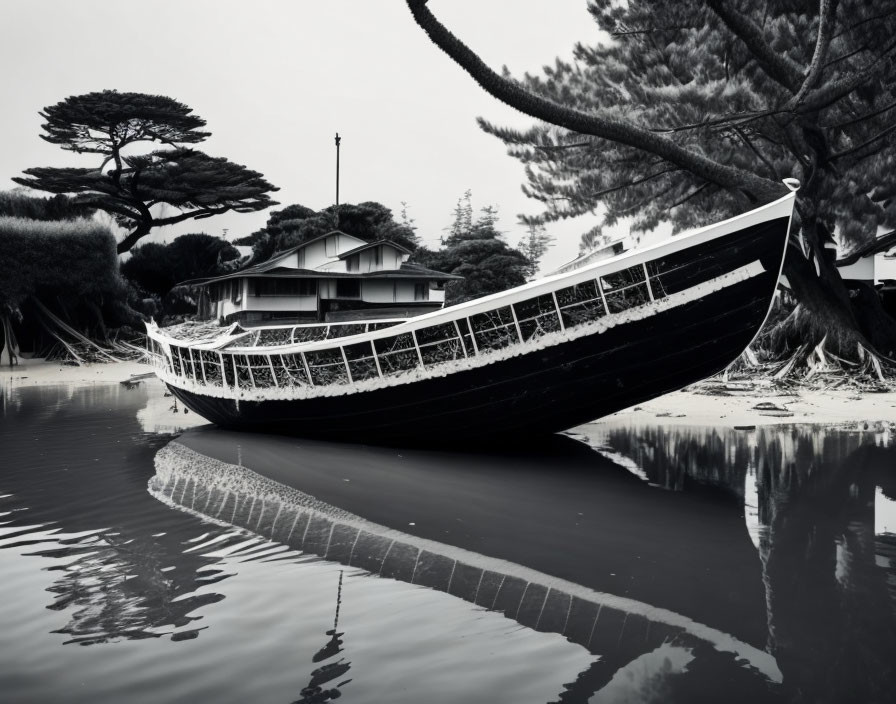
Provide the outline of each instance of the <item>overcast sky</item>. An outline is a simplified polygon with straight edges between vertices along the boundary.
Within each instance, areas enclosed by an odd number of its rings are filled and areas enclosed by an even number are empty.
[[[91,166],[97,159],[70,154],[41,140],[39,110],[71,95],[106,89],[163,94],[185,103],[206,120],[212,135],[203,150],[258,170],[281,190],[274,196],[282,205],[297,203],[319,210],[335,201],[335,132],[342,136],[340,201],[345,202],[380,201],[398,213],[405,200],[425,242],[437,243],[459,196],[471,188],[475,207],[497,205],[509,243],[515,244],[525,232],[516,215],[539,212],[539,204],[522,195],[523,167],[505,153],[502,143],[480,131],[474,120],[478,115],[498,124],[524,126],[532,122],[487,95],[434,45],[414,23],[403,0],[116,0],[1,0],[0,51],[4,91],[0,122],[3,189],[16,186],[9,179],[30,166]],[[570,58],[575,41],[596,42],[600,34],[586,11],[586,0],[430,0],[437,16],[496,69],[506,64],[515,75],[537,71],[558,56]],[[160,231],[165,240],[189,230],[220,235],[225,227],[231,240],[263,226],[268,212],[252,214],[229,214]],[[558,242],[544,260],[548,269],[576,256],[579,236],[595,223],[591,217],[548,226]]]

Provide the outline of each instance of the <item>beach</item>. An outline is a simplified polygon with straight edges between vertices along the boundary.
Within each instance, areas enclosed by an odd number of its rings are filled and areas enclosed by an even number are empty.
[[[765,380],[726,383],[716,378],[662,396],[595,421],[610,420],[659,423],[663,425],[713,425],[721,427],[736,428],[762,425],[821,424],[849,427],[857,425],[863,428],[896,426],[896,389],[885,392],[860,392],[852,388],[831,388],[784,387]],[[21,365],[0,368],[0,382],[16,386],[123,382],[133,376],[151,372],[151,367],[138,361],[78,365],[67,365],[41,359],[23,359]]]

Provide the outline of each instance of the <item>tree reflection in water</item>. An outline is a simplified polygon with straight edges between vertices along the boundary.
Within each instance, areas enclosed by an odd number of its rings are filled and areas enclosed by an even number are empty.
[[[752,533],[760,555],[767,602],[768,647],[782,670],[785,688],[797,702],[889,702],[896,686],[896,534],[875,534],[875,493],[896,498],[896,447],[889,432],[854,432],[814,426],[762,427],[747,432],[730,429],[620,425],[589,426],[588,444],[618,453],[634,462],[651,484],[678,491],[703,486],[718,488],[756,505],[759,520]]]
[[[147,402],[144,389],[126,389],[117,384],[61,393],[57,387],[30,388],[26,403],[13,393],[11,401],[3,401],[4,412],[0,426],[0,446],[4,447],[2,484],[8,496],[2,500],[4,549],[30,547],[28,555],[53,559],[54,582],[47,590],[56,596],[47,608],[68,614],[68,622],[56,632],[70,636],[70,642],[86,645],[124,639],[170,637],[176,641],[196,637],[199,607],[221,600],[221,595],[201,589],[227,576],[213,566],[217,559],[184,551],[184,546],[200,536],[203,528],[183,515],[174,514],[145,496],[146,469],[155,453],[170,437],[140,433],[134,418]],[[222,528],[212,527],[212,533],[223,533]]]

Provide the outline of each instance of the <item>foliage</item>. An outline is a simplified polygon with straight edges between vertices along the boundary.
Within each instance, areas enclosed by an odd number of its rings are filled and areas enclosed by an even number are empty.
[[[463,237],[464,234],[470,231],[473,226],[472,192],[468,189],[458,200],[453,212],[453,219],[451,224],[447,229],[448,234],[442,238],[442,244],[444,245]]]
[[[781,75],[752,51],[713,9],[721,2],[669,3],[648,0],[621,6],[609,0],[590,2],[592,17],[615,41],[595,47],[577,46],[575,65],[559,61],[541,77],[526,76],[525,83],[533,92],[565,105],[643,126],[689,150],[773,182],[792,175],[802,180],[801,213],[816,209],[822,221],[849,242],[862,242],[875,235],[877,228],[896,226],[896,192],[890,174],[896,155],[891,135],[896,82],[887,52],[892,53],[896,13],[879,2],[845,1],[830,10],[828,41],[818,48],[819,8],[803,3],[741,4],[739,19],[753,23],[777,53],[783,67]],[[606,207],[605,225],[630,215],[636,230],[648,230],[668,219],[679,231],[738,213],[750,205],[741,194],[679,165],[658,159],[647,150],[544,125],[523,131],[498,128],[482,120],[483,128],[507,142],[510,152],[527,164],[528,193],[545,202],[544,220],[593,211],[598,202]],[[817,50],[824,53],[817,75],[805,75]]]
[[[95,211],[90,207],[76,203],[71,199],[63,195],[57,195],[49,198],[33,197],[17,191],[0,192],[0,216],[7,216],[32,220],[50,221],[57,220],[72,220],[91,217]]]
[[[19,184],[57,194],[73,194],[75,202],[107,212],[129,233],[117,247],[119,253],[128,251],[154,228],[231,211],[254,212],[276,204],[268,194],[278,189],[266,181],[261,174],[222,158],[216,158],[187,146],[203,141],[210,133],[199,130],[206,122],[193,114],[190,108],[167,97],[107,90],[68,98],[40,113],[45,119],[43,139],[70,151],[99,155],[103,159],[91,168],[40,167],[24,170],[27,176],[12,179]],[[145,153],[125,153],[126,148],[142,143],[159,143],[168,147]],[[176,214],[166,214],[166,206],[177,210]]]
[[[108,339],[107,326],[122,327],[139,325],[139,316],[131,305],[136,302],[119,274],[115,240],[108,227],[91,220],[59,221],[42,221],[0,216],[0,334],[3,360],[14,363],[17,352],[16,338],[23,342],[25,348],[44,354],[52,347],[63,346],[77,358],[71,345],[63,341],[58,331],[64,329],[96,351],[98,347],[80,333],[97,334]]]
[[[717,0],[677,3],[660,0],[592,0],[588,5],[593,18],[613,40],[594,46],[577,45],[573,64],[558,60],[540,76],[525,75],[519,82],[493,71],[432,15],[425,0],[407,0],[415,19],[432,40],[493,96],[541,122],[526,130],[507,129],[479,120],[482,127],[505,142],[510,154],[526,164],[527,193],[545,204],[541,222],[603,209],[602,225],[630,217],[634,230],[648,230],[667,220],[677,231],[739,213],[784,193],[779,180],[792,175],[801,181],[793,241],[785,272],[806,320],[815,320],[814,326],[794,329],[795,337],[814,346],[824,340],[839,356],[854,357],[871,348],[888,355],[896,352],[896,321],[884,315],[860,315],[823,248],[833,233],[849,246],[868,241],[880,230],[896,227],[896,127],[892,124],[896,103],[896,7],[887,0],[821,0],[816,3],[796,2],[758,3]]]
[[[202,142],[211,134],[198,129],[205,126],[205,120],[192,114],[191,108],[168,97],[130,92],[107,91],[71,96],[57,104],[46,108],[40,114],[47,122],[42,126],[47,134],[41,136],[44,140],[76,153],[94,153],[107,156],[130,144],[141,141],[158,142],[171,145]]]
[[[464,277],[463,281],[451,281],[446,286],[446,304],[450,305],[508,289],[526,283],[525,273],[530,265],[526,255],[506,244],[501,238],[501,234],[496,228],[497,212],[491,205],[481,209],[479,218],[472,220],[471,194],[468,190],[459,201],[454,213],[454,218],[441,248],[435,251],[422,247],[418,248],[411,257],[411,261],[431,269]]]
[[[256,262],[268,259],[274,252],[284,250],[337,229],[366,241],[391,240],[411,250],[418,246],[418,240],[413,223],[403,213],[401,222],[396,221],[391,210],[382,204],[374,202],[364,202],[359,204],[341,204],[316,212],[302,205],[291,205],[281,210],[272,212],[265,227],[246,237],[236,241],[236,244],[251,244],[253,248],[253,258]]]
[[[43,222],[10,217],[0,217],[0,306],[10,310],[17,310],[25,300],[32,296],[50,297],[61,296],[73,299],[89,299],[101,302],[104,297],[121,295],[124,286],[119,276],[115,242],[109,228],[89,220]]]
[[[146,243],[133,249],[129,259],[121,264],[121,273],[143,291],[161,297],[165,296],[177,284],[188,280],[212,276],[220,272],[221,265],[239,257],[239,252],[225,240],[202,233],[181,235],[168,244]]]
[[[526,277],[530,279],[534,277],[538,271],[540,260],[551,246],[555,238],[547,233],[544,225],[536,222],[528,222],[528,234],[520,241],[517,248],[525,256],[528,261],[525,271]]]

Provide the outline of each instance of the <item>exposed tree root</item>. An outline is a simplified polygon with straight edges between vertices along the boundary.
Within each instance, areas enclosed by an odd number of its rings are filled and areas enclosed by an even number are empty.
[[[860,345],[856,351],[856,360],[848,360],[830,351],[827,346],[827,339],[823,338],[817,345],[803,344],[784,359],[762,347],[758,340],[726,369],[722,376],[726,381],[761,380],[776,386],[787,388],[798,386],[827,389],[840,388],[849,388],[865,392],[882,392],[896,390],[896,362]]]
[[[4,313],[0,318],[0,330],[2,330],[2,336],[0,336],[0,346],[3,346],[0,350],[0,366],[14,366],[18,364],[18,356],[19,350],[17,341],[10,320],[9,315]]]
[[[39,324],[56,343],[45,353],[47,358],[78,365],[101,362],[119,362],[128,359],[137,359],[145,354],[142,349],[130,343],[107,338],[105,345],[101,345],[73,328],[55,314],[40,301],[33,298]]]

